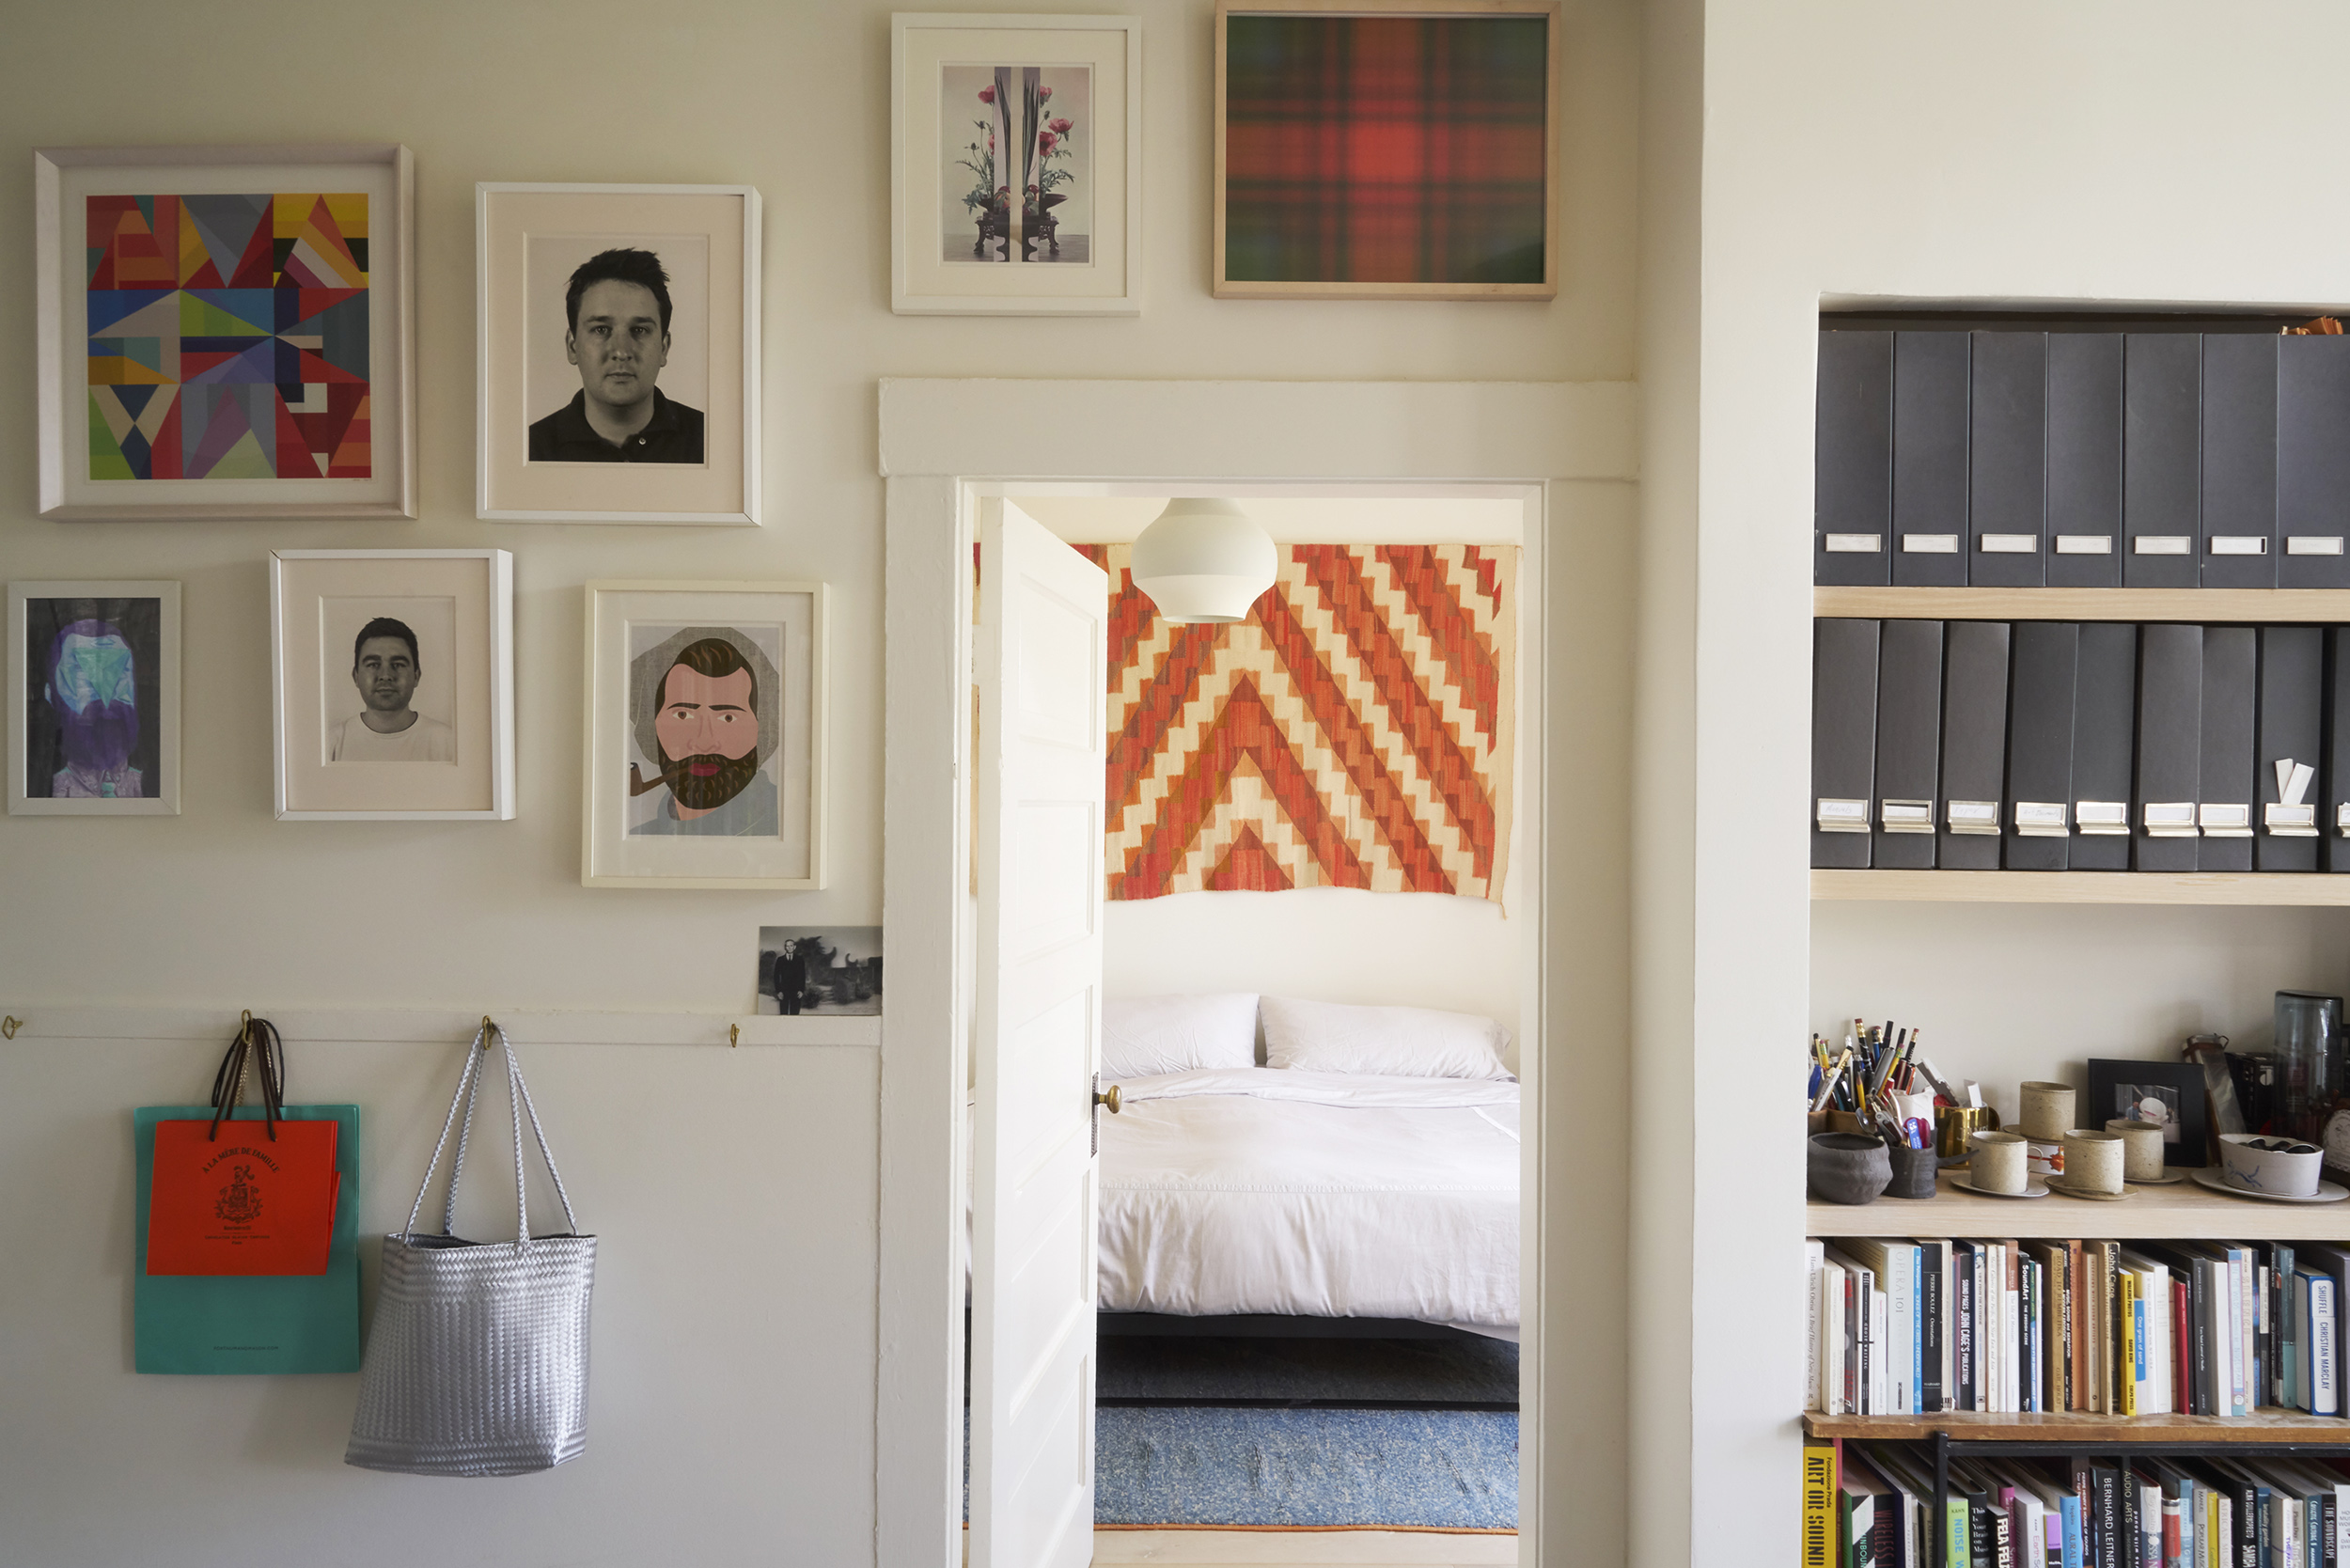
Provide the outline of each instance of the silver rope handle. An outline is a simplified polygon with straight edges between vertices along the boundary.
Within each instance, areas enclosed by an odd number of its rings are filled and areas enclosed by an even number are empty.
[[[481,1073],[474,1071],[463,1090],[464,1111],[458,1126],[458,1139],[446,1196],[442,1235],[453,1235],[454,1213],[457,1193],[467,1153],[478,1095],[482,1080]],[[489,1021],[485,1016],[484,1025],[478,1029],[468,1054],[468,1064],[477,1067],[489,1049],[487,1039]]]
[[[485,1019],[467,1050],[467,1060],[443,1128],[402,1234],[413,1234],[416,1218],[452,1128],[460,1132],[448,1187],[443,1234],[452,1234],[456,1193],[471,1126],[475,1098],[480,1083],[480,1064],[490,1049],[486,1042],[492,1033],[506,1054],[517,1203],[517,1241],[526,1245],[530,1240],[521,1134],[523,1114],[527,1110],[533,1135],[566,1215],[571,1234],[578,1234],[576,1218],[511,1044],[503,1028]],[[461,1105],[464,1112],[461,1128],[459,1115]]]
[[[457,1120],[460,1105],[466,1103],[467,1090],[474,1077],[480,1051],[481,1035],[478,1032],[466,1054],[466,1062],[443,1128],[401,1233],[403,1236],[415,1234],[415,1222],[439,1160]]]

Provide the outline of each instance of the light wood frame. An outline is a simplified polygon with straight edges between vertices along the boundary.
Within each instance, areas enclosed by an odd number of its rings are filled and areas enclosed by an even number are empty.
[[[414,189],[413,157],[404,146],[389,143],[40,149],[34,152],[39,464],[39,516],[58,521],[294,519],[352,520],[416,517]],[[64,185],[67,169],[154,166],[197,170],[266,165],[380,164],[388,168],[393,198],[382,233],[371,212],[368,241],[369,309],[386,317],[390,374],[378,376],[370,360],[370,431],[379,477],[359,479],[133,481],[129,484],[194,483],[218,488],[219,498],[69,502],[68,464],[82,445],[69,437],[77,425],[66,409],[66,299]],[[384,490],[388,478],[389,494],[359,499],[296,501],[269,498],[269,487],[296,484]]]
[[[7,656],[0,663],[8,677],[7,810],[9,814],[103,816],[178,815],[180,810],[180,715],[181,650],[180,585],[178,581],[73,580],[70,581],[15,581],[8,584]],[[34,796],[27,793],[26,777],[31,704],[27,601],[57,599],[156,599],[160,601],[158,649],[157,796],[118,799]]]
[[[477,518],[496,521],[758,525],[761,521],[762,482],[760,405],[762,332],[760,316],[762,202],[759,190],[752,185],[617,184],[528,182],[477,182],[476,193],[477,418]],[[492,421],[501,414],[492,396],[493,335],[491,259],[491,210],[495,197],[506,195],[561,195],[732,196],[744,202],[741,262],[742,361],[741,375],[742,506],[739,510],[543,509],[493,506]]]
[[[743,889],[809,892],[825,886],[827,825],[827,696],[828,587],[822,582],[693,580],[674,581],[596,580],[585,585],[585,710],[582,792],[581,883],[589,887]],[[636,874],[599,869],[599,852],[607,846],[601,835],[597,783],[604,756],[619,745],[611,735],[614,693],[606,688],[599,625],[603,596],[625,594],[790,595],[807,599],[810,646],[807,774],[797,810],[805,812],[807,855],[805,875]],[[777,700],[779,715],[796,683],[787,667]],[[793,811],[788,792],[779,804],[781,811]],[[621,651],[622,678],[625,682],[626,651]],[[789,785],[789,763],[779,766]]]
[[[893,13],[891,30],[891,295],[893,311],[900,314],[1047,315],[1135,316],[1141,312],[1143,262],[1141,19],[1133,15]],[[934,203],[924,200],[929,188],[921,165],[924,151],[910,145],[906,130],[910,35],[931,30],[997,31],[1007,35],[1001,53],[1017,55],[1021,34],[1045,32],[1122,34],[1117,57],[1123,71],[1122,197],[1115,212],[1096,210],[1095,227],[1112,220],[1120,224],[1121,287],[1115,292],[1092,295],[1013,295],[979,291],[948,293],[918,289],[912,259],[919,246],[935,255],[940,243]],[[970,282],[987,282],[992,269],[978,269]]]
[[[1559,288],[1562,20],[1561,0],[1218,0],[1214,19],[1214,190],[1213,204],[1213,293],[1218,298],[1428,299],[1486,301],[1554,299]],[[1227,275],[1227,102],[1229,20],[1237,15],[1318,15],[1342,18],[1389,16],[1430,18],[1541,15],[1547,20],[1543,278],[1538,283],[1302,281],[1230,280]]]
[[[516,816],[514,717],[513,558],[509,552],[494,549],[403,549],[400,550],[288,550],[273,552],[270,566],[273,767],[274,814],[279,821],[504,821]],[[296,809],[290,803],[285,562],[333,561],[482,561],[489,571],[487,635],[490,806],[472,809]]]

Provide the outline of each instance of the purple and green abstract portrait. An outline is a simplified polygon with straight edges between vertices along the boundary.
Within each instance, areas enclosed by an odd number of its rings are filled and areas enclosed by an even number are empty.
[[[162,790],[159,764],[162,602],[152,598],[121,599],[35,599],[26,601],[26,728],[24,792],[30,798],[156,798]]]

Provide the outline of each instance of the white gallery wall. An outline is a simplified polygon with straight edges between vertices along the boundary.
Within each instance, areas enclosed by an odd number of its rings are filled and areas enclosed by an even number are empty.
[[[58,1038],[42,1022],[97,1007],[203,1012],[377,1010],[728,1015],[747,1011],[759,925],[881,920],[881,484],[876,476],[876,381],[886,376],[1622,381],[1633,376],[1636,11],[1630,0],[1572,0],[1567,8],[1561,296],[1552,305],[1215,302],[1207,295],[1212,23],[1204,0],[1137,0],[1144,25],[1145,314],[1132,321],[896,318],[887,311],[888,7],[864,0],[416,2],[376,9],[251,0],[205,9],[130,0],[107,7],[14,7],[0,95],[0,321],[10,322],[0,405],[0,571],[7,578],[167,577],[184,585],[184,814],[171,819],[0,818],[0,1009],[31,1024],[0,1048],[0,1247],[23,1262],[0,1273],[0,1408],[41,1413],[0,1435],[0,1560],[50,1565],[246,1562],[262,1554],[371,1566],[414,1561],[422,1529],[448,1562],[859,1564],[873,1560],[875,1322],[878,1051],[869,1044],[725,1048],[567,1043],[557,1023],[518,1036],[583,1223],[603,1234],[588,1452],[550,1476],[467,1484],[374,1475],[340,1465],[355,1378],[171,1380],[129,1372],[130,1107],[201,1097],[225,1038]],[[35,520],[31,149],[50,146],[400,140],[415,154],[421,520],[400,524],[50,524]],[[478,180],[752,182],[766,196],[762,353],[766,527],[744,529],[482,524],[474,519],[473,183]],[[803,895],[585,890],[578,886],[582,585],[592,578],[818,578],[832,585],[829,888]],[[520,815],[505,823],[279,823],[270,816],[266,560],[271,548],[495,546],[515,552]],[[290,1038],[293,1098],[365,1106],[362,1233],[400,1223],[461,1046],[347,1043]],[[1608,557],[1581,612],[1605,630],[1625,613],[1622,558]],[[1577,754],[1553,772],[1604,791],[1608,770]],[[1576,699],[1621,718],[1612,692],[1588,685]],[[1579,871],[1621,878],[1621,863],[1584,852]]]
[[[1824,301],[2196,304],[2340,308],[2350,296],[2350,208],[2308,197],[2314,166],[2350,130],[2331,63],[2350,48],[2350,18],[2339,7],[1990,3],[1960,10],[1826,0],[1702,7],[1693,1],[1650,11],[1643,219],[1664,290],[1643,322],[1649,459],[1644,477],[1643,799],[1658,801],[1636,885],[1644,947],[1637,969],[1644,1061],[1684,1028],[1694,1051],[1656,1069],[1660,1088],[1696,1090],[1694,1116],[1653,1142],[1661,1163],[1690,1175],[1634,1188],[1634,1234],[1657,1238],[1635,1268],[1688,1283],[1687,1367],[1659,1360],[1636,1388],[1635,1475],[1658,1477],[1635,1506],[1671,1522],[1635,1549],[1640,1563],[1785,1561],[1797,1541],[1803,1143],[1787,1066],[1810,1026],[1851,1006],[1924,1025],[1944,1070],[2007,1078],[2113,1045],[2157,1054],[2188,1024],[2259,1037],[2274,985],[2342,981],[2343,927],[2336,915],[2212,910],[1807,907],[1807,832],[1812,417],[1815,321]]]

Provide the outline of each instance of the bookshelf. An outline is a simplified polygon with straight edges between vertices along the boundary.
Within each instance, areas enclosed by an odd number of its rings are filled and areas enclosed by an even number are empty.
[[[1934,1415],[1840,1416],[1805,1415],[1804,1433],[1814,1439],[1847,1438],[1880,1441],[1920,1440],[1940,1433],[1961,1441],[2106,1446],[2231,1444],[2340,1446],[2350,1441],[2350,1423],[2341,1419],[2265,1406],[2250,1417],[2228,1418],[2164,1414],[2117,1418],[2102,1414],[2064,1413],[2035,1415],[1950,1412]]]
[[[1888,619],[2164,621],[2208,623],[2306,623],[2350,622],[2350,589],[1873,588],[1814,587],[1814,618]]]
[[[1807,1236],[1824,1239],[1892,1235],[1931,1237],[1991,1235],[2022,1239],[2093,1237],[2120,1240],[2219,1240],[2252,1235],[2264,1240],[2341,1242],[2350,1231],[2350,1200],[2327,1205],[2261,1202],[2215,1193],[2189,1181],[2167,1185],[2132,1187],[2128,1198],[2118,1202],[2074,1199],[2056,1192],[2038,1200],[1984,1198],[1950,1185],[1950,1172],[1942,1173],[1936,1197],[1923,1201],[1881,1198],[1868,1204],[1807,1203]]]
[[[2350,874],[2282,872],[2203,872],[1943,870],[1857,869],[1812,869],[1810,893],[1813,902],[1849,902],[2208,905],[2317,907],[2350,906]]]

